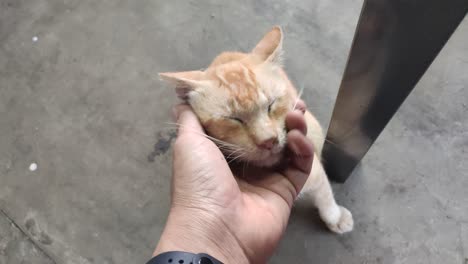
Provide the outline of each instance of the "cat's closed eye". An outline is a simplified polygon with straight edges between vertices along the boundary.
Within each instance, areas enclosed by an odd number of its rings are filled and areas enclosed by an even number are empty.
[[[268,106],[268,113],[270,113],[272,109],[272,107],[276,101],[276,99],[273,99],[269,105]]]
[[[230,116],[226,116],[228,117],[224,117],[226,118],[237,122],[241,124],[244,124],[244,121],[241,119],[237,117]]]

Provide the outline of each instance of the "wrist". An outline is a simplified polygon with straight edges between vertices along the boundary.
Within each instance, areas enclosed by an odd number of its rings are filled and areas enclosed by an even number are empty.
[[[249,263],[248,259],[242,248],[236,238],[225,225],[223,221],[209,212],[201,209],[179,208],[172,208],[168,217],[167,222],[155,251],[153,255],[157,255],[164,252],[171,251],[182,251],[194,253],[204,253],[208,254],[224,263]]]

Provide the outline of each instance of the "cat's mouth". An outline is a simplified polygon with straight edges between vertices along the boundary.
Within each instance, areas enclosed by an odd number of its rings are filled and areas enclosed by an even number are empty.
[[[285,147],[283,147],[278,146],[270,150],[265,150],[259,149],[252,155],[251,156],[249,161],[258,166],[267,167],[273,166],[280,162],[283,156],[284,148]]]
[[[279,163],[282,158],[282,154],[280,153],[275,153],[277,154],[272,153],[268,154],[265,158],[253,161],[251,162],[258,166],[263,167],[270,167],[274,166]]]
[[[270,150],[261,149],[257,149],[254,151],[247,153],[243,155],[235,156],[237,154],[229,154],[225,153],[225,156],[232,160],[236,160],[242,162],[247,162],[256,166],[263,167],[270,167],[274,166],[280,162],[283,157],[284,148],[278,146]]]

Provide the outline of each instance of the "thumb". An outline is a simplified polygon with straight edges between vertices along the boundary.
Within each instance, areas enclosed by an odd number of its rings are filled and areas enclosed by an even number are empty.
[[[314,154],[314,150],[312,145],[310,141],[298,130],[291,130],[287,136],[288,144],[288,148],[290,152],[290,158],[289,165],[284,172],[284,174],[293,185],[295,187],[297,195],[299,193],[307,180],[311,170],[313,162]]]
[[[289,130],[287,136],[288,148],[290,159],[289,164],[284,173],[290,182],[294,185],[297,194],[298,194],[307,180],[311,170],[314,157],[314,149],[312,144],[306,136],[307,132],[307,126],[303,115],[297,110],[287,114],[286,123]]]
[[[179,126],[178,133],[178,137],[189,134],[204,134],[203,129],[197,117],[190,106],[185,104],[179,104],[174,107],[173,112],[175,118]]]

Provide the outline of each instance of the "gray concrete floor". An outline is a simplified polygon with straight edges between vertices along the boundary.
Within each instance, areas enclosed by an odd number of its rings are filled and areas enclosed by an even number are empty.
[[[305,99],[324,125],[328,123],[361,6],[362,0],[275,1],[260,0],[226,1],[140,1],[42,0],[30,1],[0,0],[0,263],[144,263],[150,255],[163,226],[168,208],[171,154],[167,146],[174,134],[167,129],[168,113],[174,97],[173,92],[158,81],[157,71],[201,69],[219,52],[225,50],[248,50],[273,24],[283,25],[285,32],[286,68],[296,85],[306,87]],[[442,52],[347,183],[334,186],[338,200],[353,211],[357,228],[350,234],[338,236],[326,231],[314,212],[300,205],[295,208],[288,230],[272,263],[449,263],[460,264],[468,262],[468,165],[466,161],[468,146],[468,22],[466,18]],[[28,168],[33,161],[39,165],[33,173]]]

